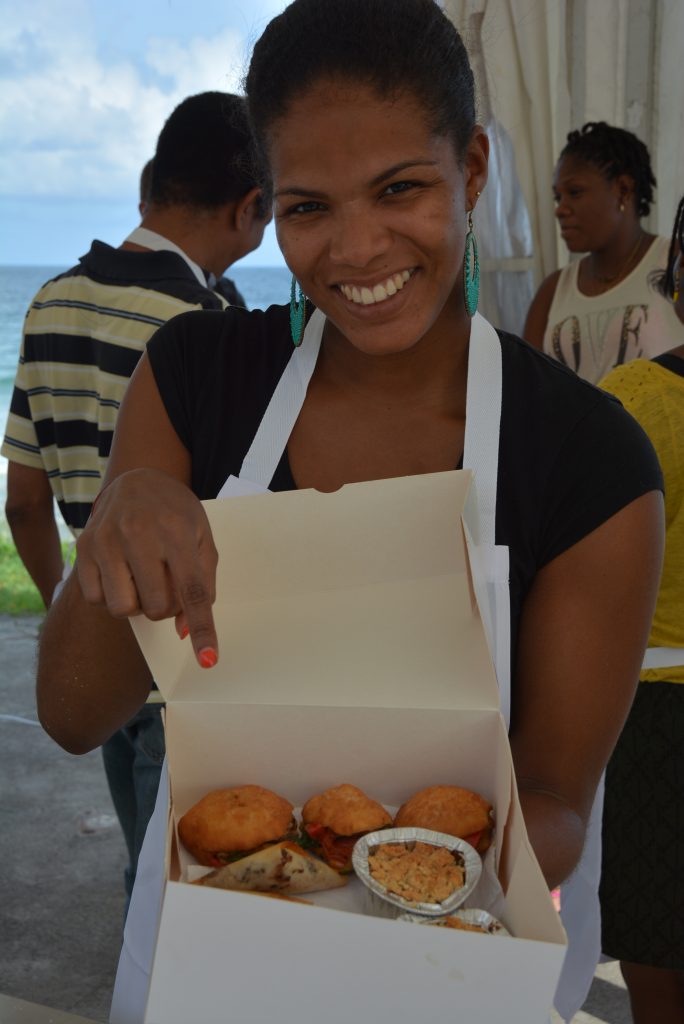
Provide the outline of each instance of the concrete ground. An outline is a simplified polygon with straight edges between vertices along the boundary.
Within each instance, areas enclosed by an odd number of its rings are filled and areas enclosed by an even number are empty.
[[[78,758],[62,751],[37,724],[34,691],[36,641],[40,620],[32,617],[0,617],[0,865],[0,993],[106,1022],[119,950],[124,905],[123,878],[125,848],[110,799],[99,751]]]
[[[124,846],[109,796],[98,751],[82,757],[69,756],[54,744],[36,722],[34,690],[35,650],[40,618],[0,616],[0,885],[0,994],[106,1022],[119,950],[124,900],[123,884]],[[600,966],[583,1010],[574,1019],[573,1024],[631,1024],[627,998],[616,964]],[[299,1006],[295,1018],[306,1020]]]

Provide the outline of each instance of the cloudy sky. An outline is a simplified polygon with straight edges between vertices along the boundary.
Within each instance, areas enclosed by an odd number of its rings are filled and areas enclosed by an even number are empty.
[[[169,113],[184,96],[210,89],[239,92],[251,46],[271,17],[285,6],[285,0],[204,0],[200,5],[184,0],[8,0],[0,2],[0,264],[69,265],[88,249],[93,236],[117,245],[136,224],[139,171],[153,152],[158,132]],[[281,261],[271,227],[261,248],[244,261],[253,265],[278,265]]]

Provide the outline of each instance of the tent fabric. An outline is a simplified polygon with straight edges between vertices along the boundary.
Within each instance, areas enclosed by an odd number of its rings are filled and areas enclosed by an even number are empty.
[[[565,3],[548,4],[539,0],[446,0],[443,7],[461,33],[471,56],[478,98],[478,116],[488,129],[493,154],[489,180],[481,201],[484,211],[480,234],[483,257],[482,313],[495,324],[520,334],[537,283],[558,265],[558,238],[553,217],[551,194],[554,160],[569,127],[570,101],[564,39]]]

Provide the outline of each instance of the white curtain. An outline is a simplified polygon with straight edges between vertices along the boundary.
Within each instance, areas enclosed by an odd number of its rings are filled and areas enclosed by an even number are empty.
[[[652,231],[671,237],[677,204],[684,193],[684,78],[681,61],[684,44],[684,3],[680,0],[660,0],[656,6],[658,17],[653,60],[654,98],[655,120],[651,149],[658,184],[656,208],[650,222]]]
[[[551,181],[556,155],[568,129],[570,108],[564,40],[565,0],[551,4],[538,0],[445,0],[444,9],[459,29],[471,55],[478,94],[478,117],[487,128],[493,153],[489,181],[474,221],[482,254],[482,312],[495,324],[519,334],[537,282],[558,265],[558,240],[552,214]]]

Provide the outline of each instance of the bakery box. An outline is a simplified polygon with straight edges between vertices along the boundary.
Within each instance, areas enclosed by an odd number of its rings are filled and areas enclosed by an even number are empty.
[[[393,1024],[454,1021],[546,1024],[565,951],[565,935],[528,841],[518,801],[506,729],[499,708],[497,684],[476,597],[466,536],[478,536],[471,473],[460,471],[349,485],[332,494],[304,490],[205,502],[220,556],[215,614],[220,644],[220,663],[208,672],[197,667],[188,641],[180,642],[172,624],[136,620],[136,635],[167,703],[165,720],[170,793],[164,893],[145,1024],[212,1024],[224,1020],[261,1024],[266,1020],[389,1021]],[[253,783],[270,788],[300,807],[310,795],[343,782],[353,783],[391,809],[425,786],[450,782],[481,792],[495,807],[496,831],[488,867],[500,891],[496,910],[512,937],[495,937],[414,925],[366,914],[357,878],[342,889],[311,895],[312,906],[191,885],[185,880],[191,860],[176,838],[177,819],[211,789]]]

